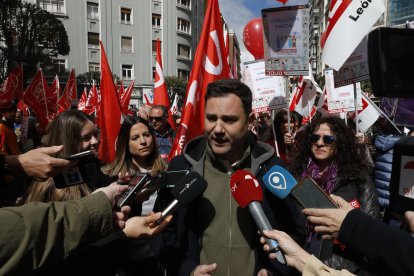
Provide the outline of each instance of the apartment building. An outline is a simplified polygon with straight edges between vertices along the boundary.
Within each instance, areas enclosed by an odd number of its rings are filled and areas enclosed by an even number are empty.
[[[55,70],[69,70],[75,66],[77,74],[93,71],[99,71],[100,65],[100,55],[99,40],[102,40],[112,72],[121,78],[126,86],[135,78],[135,84],[131,100],[131,104],[139,107],[143,102],[143,95],[152,92],[155,68],[156,40],[160,39],[162,52],[164,76],[175,76],[185,79],[189,78],[192,62],[201,32],[204,15],[205,0],[72,0],[25,0],[34,3],[57,16],[63,23],[68,34],[71,50],[69,55],[58,57],[55,61]]]

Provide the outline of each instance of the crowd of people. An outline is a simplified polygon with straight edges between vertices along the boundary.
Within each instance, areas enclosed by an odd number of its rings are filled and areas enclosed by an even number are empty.
[[[239,80],[225,79],[209,83],[205,97],[204,134],[188,142],[181,155],[168,159],[175,135],[173,127],[168,124],[168,109],[160,105],[141,108],[136,115],[127,116],[122,123],[116,143],[116,159],[105,165],[97,157],[100,133],[92,117],[77,110],[64,111],[54,118],[45,130],[33,127],[27,137],[38,137],[24,146],[14,131],[15,122],[20,119],[15,105],[11,104],[1,110],[3,117],[0,128],[2,138],[0,166],[0,221],[0,275],[84,275],[88,274],[117,275],[293,275],[414,275],[414,266],[410,260],[410,254],[414,248],[414,241],[409,232],[414,232],[414,213],[407,211],[408,232],[383,224],[387,205],[378,200],[378,196],[388,198],[386,180],[377,181],[379,168],[372,161],[379,162],[384,154],[374,147],[381,131],[373,129],[369,136],[357,133],[341,119],[332,117],[317,118],[302,126],[300,115],[284,110],[278,111],[273,118],[269,113],[252,114],[252,91]],[[160,175],[164,172],[186,170],[200,174],[208,183],[206,190],[186,207],[179,207],[175,213],[159,223],[160,213],[173,198],[166,185],[152,185],[148,182],[129,206],[118,207],[114,204],[127,187],[113,182],[139,174]],[[298,181],[309,176],[336,204],[338,209],[303,209],[293,197],[279,199],[264,187],[263,176],[275,165],[286,167]],[[241,208],[233,198],[229,186],[231,175],[238,170],[246,170],[256,177],[263,191],[262,209],[273,229],[259,234],[254,219],[247,208]],[[87,168],[93,179],[84,179],[76,185],[64,186],[56,176],[75,164],[66,157],[89,150],[95,153],[93,165]],[[278,262],[263,237],[277,240],[288,265]],[[379,194],[379,188],[386,191]]]

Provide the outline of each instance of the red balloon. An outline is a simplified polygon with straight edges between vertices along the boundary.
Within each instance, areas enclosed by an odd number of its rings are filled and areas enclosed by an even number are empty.
[[[260,18],[255,18],[247,23],[243,31],[243,40],[244,44],[249,52],[253,55],[256,60],[258,59],[262,59],[264,58],[263,35],[263,28],[262,19]]]
[[[287,0],[275,0],[284,4],[285,4],[289,1]]]

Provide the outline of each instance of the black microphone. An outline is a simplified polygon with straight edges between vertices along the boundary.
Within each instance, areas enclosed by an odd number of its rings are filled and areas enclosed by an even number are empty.
[[[207,186],[207,182],[203,178],[201,175],[195,172],[191,172],[186,175],[172,188],[171,193],[174,199],[162,212],[161,218],[156,221],[155,224],[160,224],[166,217],[174,212],[180,206],[185,207],[201,194],[203,193]]]

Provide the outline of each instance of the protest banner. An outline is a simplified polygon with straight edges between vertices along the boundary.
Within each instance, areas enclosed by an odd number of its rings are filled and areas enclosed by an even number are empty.
[[[262,15],[264,35],[264,54],[266,62],[266,75],[277,76],[299,76],[308,74],[309,58],[309,8],[303,4],[299,6],[295,6],[267,9],[262,9]]]

